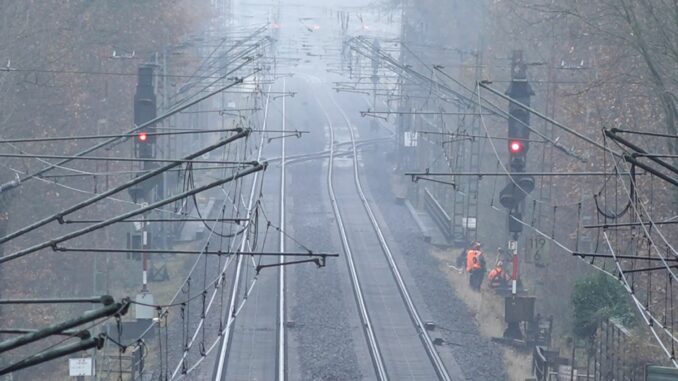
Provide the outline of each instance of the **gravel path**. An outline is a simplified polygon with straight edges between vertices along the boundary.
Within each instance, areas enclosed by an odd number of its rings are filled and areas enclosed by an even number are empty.
[[[355,309],[346,307],[354,302],[352,294],[346,288],[340,272],[345,270],[344,258],[330,258],[326,267],[320,269],[310,265],[294,266],[294,273],[288,278],[293,284],[294,294],[289,298],[294,300],[294,305],[291,310],[291,319],[296,324],[292,329],[297,336],[302,380],[356,380],[363,379],[355,349],[356,344],[350,332],[356,328],[353,324],[357,321],[357,316],[349,316],[349,312]],[[331,215],[324,185],[324,169],[320,161],[295,166],[292,170],[292,179],[306,179],[302,181],[291,181],[289,191],[293,196],[294,211],[289,221],[294,228],[295,236],[304,238],[303,243],[312,249],[322,248],[323,251],[340,252],[334,237],[335,233],[334,224],[330,222]]]

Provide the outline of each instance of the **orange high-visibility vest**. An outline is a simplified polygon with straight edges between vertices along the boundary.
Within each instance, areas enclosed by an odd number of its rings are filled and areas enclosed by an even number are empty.
[[[496,278],[500,278],[498,277],[502,276],[503,271],[501,267],[498,266],[493,269],[492,269],[488,275],[488,279],[490,282],[494,280]]]
[[[481,252],[477,250],[468,250],[467,254],[466,263],[466,270],[467,272],[471,272],[473,271],[481,268],[481,266],[480,262],[478,258],[480,256]]]

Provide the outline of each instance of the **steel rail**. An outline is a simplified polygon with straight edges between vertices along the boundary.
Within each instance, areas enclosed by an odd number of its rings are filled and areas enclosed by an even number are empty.
[[[279,258],[279,275],[278,291],[279,297],[278,301],[277,334],[277,381],[285,381],[286,377],[286,370],[285,366],[286,362],[285,323],[285,256]],[[281,139],[280,177],[279,216],[279,253],[285,253],[285,186],[286,144],[285,146],[286,139]],[[282,122],[281,129],[284,134],[286,127],[286,105],[285,101],[286,97],[282,97]],[[283,94],[286,90],[286,81],[283,79]]]
[[[388,381],[388,375],[383,360],[376,336],[365,301],[356,268],[343,220],[336,199],[333,183],[334,149],[335,145],[334,140],[334,128],[330,117],[320,101],[316,99],[317,103],[324,114],[328,123],[330,134],[330,147],[327,180],[328,192],[333,212],[335,217],[351,279],[354,293],[363,325],[364,333],[375,370],[377,378],[381,381]]]
[[[354,177],[356,188],[364,208],[369,218],[374,231],[378,238],[382,250],[385,255],[392,273],[396,281],[398,288],[412,320],[415,325],[425,349],[440,380],[448,381],[451,380],[446,368],[432,341],[416,308],[388,244],[370,205],[364,193],[360,179],[357,152],[354,133],[352,125],[344,110],[336,101],[332,95],[331,99],[335,106],[341,113],[349,131],[352,144]]]
[[[218,351],[216,360],[217,364],[212,379],[215,381],[221,381],[225,376],[226,363],[230,347],[230,342],[232,338],[233,325],[228,323],[222,334],[222,340]],[[239,254],[236,264],[235,274],[228,308],[226,318],[229,323],[234,319],[238,312],[238,305],[236,304],[243,264],[243,256]],[[246,215],[246,220],[251,220],[253,213],[253,207],[255,204],[256,185],[259,178],[257,173],[254,177],[249,197]],[[270,95],[267,95],[264,111],[262,130],[265,131],[267,126],[268,110]],[[262,132],[258,147],[257,160],[261,160],[264,143],[265,134]],[[246,245],[248,241],[247,234],[243,234],[239,249],[240,252],[245,252]],[[252,224],[250,222],[248,229]],[[270,84],[268,89],[270,92]]]

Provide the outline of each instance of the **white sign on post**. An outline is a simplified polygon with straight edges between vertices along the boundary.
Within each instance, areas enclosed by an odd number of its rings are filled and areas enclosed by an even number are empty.
[[[526,263],[533,263],[539,267],[543,267],[547,266],[549,259],[550,246],[548,240],[542,236],[535,235],[527,240],[527,248]]]
[[[417,132],[406,131],[405,130],[403,139],[403,143],[405,147],[416,147],[417,145]]]
[[[462,220],[463,225],[468,229],[476,229],[476,218],[472,217],[468,217],[468,218],[464,217]]]
[[[75,377],[82,376],[94,376],[95,374],[94,360],[90,357],[85,357],[81,358],[69,358],[69,376]]]

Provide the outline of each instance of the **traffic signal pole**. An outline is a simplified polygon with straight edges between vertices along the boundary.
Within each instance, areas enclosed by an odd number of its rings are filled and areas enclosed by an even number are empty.
[[[141,65],[138,70],[138,77],[136,91],[133,104],[134,120],[135,125],[145,125],[157,117],[157,98],[155,92],[153,66],[149,65]],[[136,301],[145,304],[154,304],[154,298],[148,287],[148,273],[149,259],[146,251],[156,246],[151,240],[154,235],[149,230],[149,224],[144,220],[149,216],[145,213],[139,216],[142,221],[139,225],[135,224],[130,225],[131,229],[130,236],[140,235],[140,246],[143,250],[138,256],[141,261],[141,269],[142,283],[140,292],[136,297]],[[152,124],[139,130],[133,144],[133,157],[140,159],[155,159],[157,155],[156,136],[149,134],[156,125]],[[129,188],[132,198],[143,205],[155,202],[164,190],[159,190],[162,186],[161,179],[154,177],[140,183],[134,188]],[[135,310],[137,320],[147,320],[153,318],[153,313],[149,308],[139,305]],[[148,172],[157,169],[159,163],[144,160],[140,164],[143,171]],[[134,248],[133,239],[128,239],[129,248]]]
[[[518,253],[518,241],[523,228],[520,222],[525,206],[524,198],[534,189],[535,182],[534,177],[526,172],[526,164],[530,141],[529,137],[530,133],[529,123],[530,113],[522,105],[529,107],[530,103],[530,98],[534,93],[527,79],[527,66],[524,60],[522,51],[513,51],[511,65],[511,82],[506,94],[511,99],[517,100],[509,102],[508,136],[507,145],[509,160],[507,168],[509,172],[508,182],[500,193],[500,203],[508,209],[508,233],[511,238],[508,242],[508,249],[512,259],[511,286],[511,296],[506,299],[507,323],[507,328],[504,333],[504,338],[519,340],[524,338],[520,325],[521,320],[515,312],[523,308],[523,298],[518,296],[518,285],[520,265]]]
[[[534,188],[535,182],[534,177],[526,172],[526,162],[530,141],[529,137],[530,133],[529,125],[530,113],[521,105],[530,106],[530,98],[534,93],[527,79],[527,66],[524,61],[522,51],[514,51],[512,56],[511,69],[511,83],[505,94],[518,102],[509,102],[508,136],[507,145],[509,156],[508,169],[510,173],[507,184],[500,192],[500,203],[509,210],[508,223],[508,231],[512,239],[509,243],[509,250],[514,253],[512,281],[516,284],[518,276],[517,241],[523,229],[522,225],[515,220],[521,220],[524,209],[524,199]],[[514,285],[512,292],[515,296],[517,287]]]

